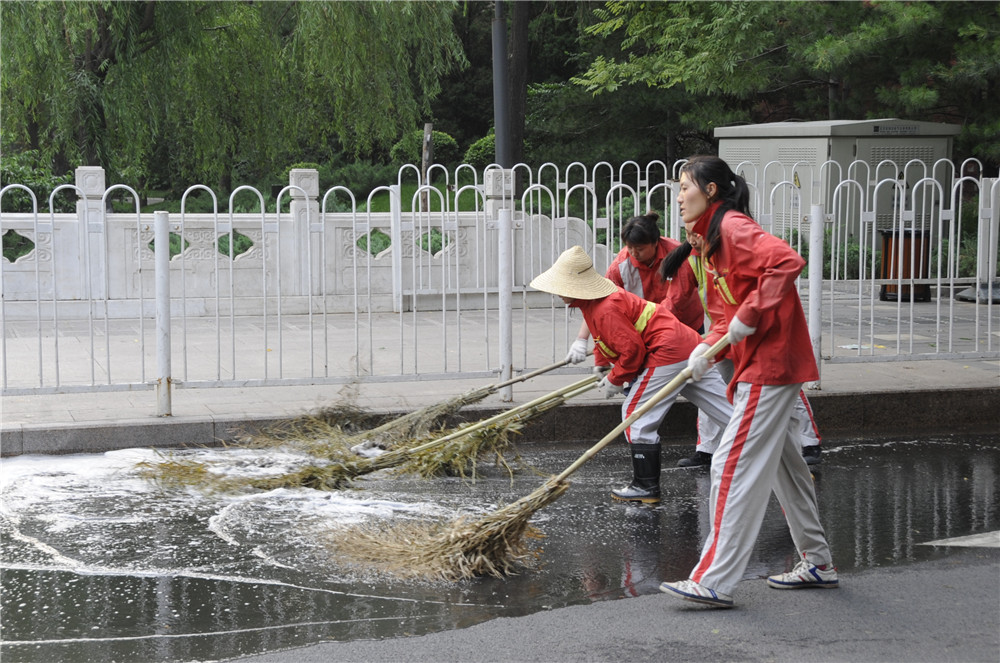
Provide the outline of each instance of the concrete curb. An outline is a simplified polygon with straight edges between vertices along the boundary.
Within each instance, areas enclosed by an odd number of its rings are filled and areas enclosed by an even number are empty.
[[[997,433],[1000,408],[1000,387],[983,388],[835,393],[812,392],[808,394],[818,426],[826,443],[859,438]],[[108,423],[46,424],[27,424],[5,427],[0,433],[0,455],[94,453],[124,448],[145,447],[217,446],[281,420],[272,416],[257,418],[239,415],[231,416],[151,418],[119,420]],[[570,403],[547,413],[524,429],[518,441],[523,443],[561,441],[597,440],[597,432],[610,430],[620,419],[620,401]],[[687,401],[679,400],[661,425],[660,432],[665,444],[693,444],[697,409]],[[463,411],[461,420],[474,421],[499,412],[499,408],[472,406]],[[388,411],[393,415],[404,414],[400,411]]]

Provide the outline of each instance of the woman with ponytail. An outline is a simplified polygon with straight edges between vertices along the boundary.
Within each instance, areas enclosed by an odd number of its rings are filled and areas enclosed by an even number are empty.
[[[792,571],[768,577],[767,586],[779,589],[838,587],[838,577],[819,517],[811,473],[801,455],[793,409],[803,383],[819,379],[808,329],[794,281],[806,263],[786,242],[765,232],[749,215],[749,192],[746,182],[717,157],[696,156],[682,166],[678,202],[691,248],[698,253],[706,271],[706,303],[712,319],[710,331],[688,358],[693,380],[699,380],[711,366],[703,353],[727,332],[731,341],[727,352],[734,364],[734,375],[727,392],[734,406],[733,415],[712,458],[709,510],[710,530],[699,561],[687,580],[661,583],[660,590],[669,595],[715,607],[732,607],[732,593],[747,567],[772,490],[783,509],[801,560]]]
[[[659,274],[662,281],[672,283],[670,291],[672,297],[685,301],[689,300],[696,294],[710,326],[713,314],[708,310],[706,287],[707,281],[704,263],[687,240],[672,250],[661,263]],[[801,391],[795,403],[793,417],[797,424],[798,435],[803,457],[809,465],[819,464],[821,460],[821,438],[806,395]],[[682,458],[677,462],[678,467],[690,468],[707,466],[711,464],[713,454],[718,446],[722,431],[714,421],[699,411],[697,423],[698,435],[695,452],[692,456]],[[731,358],[724,358],[716,362],[716,369],[728,384],[732,381],[734,369]],[[665,299],[663,303],[677,315],[677,311],[671,305],[671,299]]]

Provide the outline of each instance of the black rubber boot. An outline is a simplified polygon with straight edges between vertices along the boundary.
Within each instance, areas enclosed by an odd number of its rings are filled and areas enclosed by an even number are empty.
[[[677,463],[677,467],[702,467],[711,465],[712,459],[712,454],[699,451],[696,451],[694,455],[690,457],[680,459]]]
[[[660,472],[660,444],[631,444],[630,449],[633,467],[633,480],[629,485],[611,490],[612,498],[620,501],[646,503],[650,504],[660,502],[659,476]]]
[[[821,453],[821,447],[818,445],[814,445],[810,446],[802,447],[802,455],[808,465],[815,465],[822,462]]]

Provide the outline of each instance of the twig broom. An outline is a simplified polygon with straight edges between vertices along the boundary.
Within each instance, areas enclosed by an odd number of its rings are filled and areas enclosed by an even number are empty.
[[[591,375],[581,380],[530,401],[468,425],[436,438],[398,446],[377,456],[359,457],[342,447],[340,453],[329,462],[310,463],[290,472],[272,476],[252,478],[227,477],[210,472],[204,464],[183,460],[168,460],[158,463],[139,463],[143,476],[165,485],[200,485],[214,490],[229,491],[248,488],[268,490],[298,486],[324,490],[336,489],[361,476],[384,469],[397,468],[427,477],[449,470],[465,476],[465,465],[474,462],[481,453],[491,451],[497,453],[498,461],[510,470],[501,454],[506,447],[508,433],[517,430],[527,421],[594,387],[598,377]]]
[[[626,428],[661,400],[683,386],[691,376],[690,368],[685,369],[561,473],[550,478],[531,494],[476,521],[461,517],[446,524],[412,524],[396,529],[386,528],[380,531],[356,530],[338,533],[332,545],[335,550],[366,563],[373,562],[384,570],[402,576],[436,577],[450,581],[484,575],[504,577],[537,556],[524,538],[540,538],[541,534],[529,524],[529,519],[539,510],[559,498],[570,487],[567,478],[623,432]],[[709,360],[730,343],[727,333],[704,354]]]
[[[559,405],[569,398],[592,388],[597,380],[596,376],[589,376],[584,379],[523,404],[445,435],[414,446],[400,446],[374,457],[361,457],[334,462],[324,466],[307,468],[311,476],[297,483],[317,488],[334,489],[357,477],[381,470],[400,466],[415,459],[423,459],[424,463],[430,462],[427,457],[432,452],[443,449],[449,445],[453,447],[446,457],[451,458],[469,456],[461,448],[471,446],[471,451],[478,451],[476,433],[497,425],[505,425],[530,418]],[[434,472],[424,471],[425,476]]]
[[[270,446],[289,443],[296,443],[315,455],[335,457],[344,449],[361,445],[375,444],[388,448],[404,444],[408,441],[426,435],[447,418],[465,406],[479,402],[503,388],[532,378],[567,365],[568,361],[563,360],[501,382],[478,388],[443,401],[420,408],[372,428],[353,433],[346,433],[338,422],[340,418],[358,419],[365,413],[361,410],[341,407],[324,408],[315,414],[303,416],[268,428],[250,437],[248,441],[255,446]]]

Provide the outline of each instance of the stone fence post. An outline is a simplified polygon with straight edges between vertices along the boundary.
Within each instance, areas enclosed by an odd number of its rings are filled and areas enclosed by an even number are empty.
[[[103,197],[106,190],[105,170],[98,166],[80,166],[75,171],[75,184],[84,194],[78,198],[76,206],[79,223],[79,271],[86,283],[85,294],[89,293],[91,299],[105,299],[108,295],[107,288],[106,221]]]
[[[290,207],[294,245],[295,265],[298,272],[296,283],[296,295],[321,294],[321,272],[323,264],[323,236],[320,215],[318,169],[292,169],[289,174],[289,180],[291,200]]]

